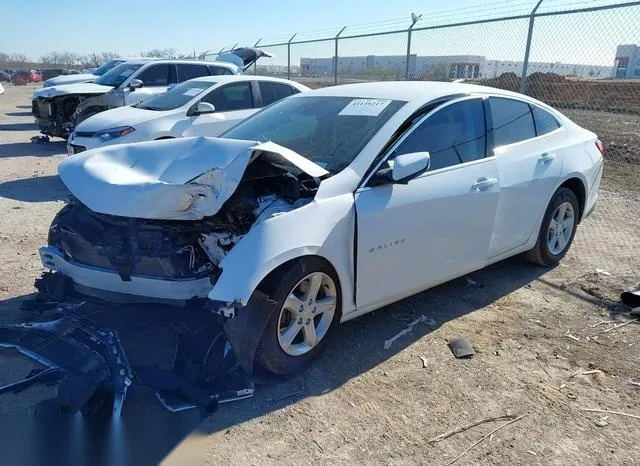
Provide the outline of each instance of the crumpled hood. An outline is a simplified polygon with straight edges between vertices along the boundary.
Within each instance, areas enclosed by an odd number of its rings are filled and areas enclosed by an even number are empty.
[[[269,160],[280,164],[293,166],[317,178],[329,173],[311,161],[290,150],[271,142],[261,144],[254,141],[196,137],[109,146],[88,151],[70,157],[58,165],[59,175],[72,194],[93,211],[118,216],[152,219],[181,220],[197,220],[216,213],[236,189],[251,158],[259,153]]]
[[[83,121],[79,125],[75,127],[75,132],[82,132],[93,133],[113,128],[125,126],[133,126],[149,119],[157,117],[165,116],[168,112],[147,110],[128,106],[111,109],[98,113]]]
[[[44,83],[44,87],[47,87],[63,85],[86,82],[91,82],[98,78],[99,76],[89,73],[82,73],[84,74],[61,75],[53,78],[47,79]]]
[[[41,88],[33,92],[33,98],[41,97],[45,98],[75,94],[104,94],[114,89],[113,87],[100,85],[93,83],[76,83],[74,84],[69,84],[49,87]]]

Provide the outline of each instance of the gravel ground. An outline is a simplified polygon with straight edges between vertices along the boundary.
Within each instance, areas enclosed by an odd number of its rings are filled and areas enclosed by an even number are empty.
[[[455,280],[343,325],[325,353],[308,372],[276,385],[260,387],[252,399],[222,406],[214,415],[201,421],[172,415],[144,418],[139,425],[147,441],[134,444],[139,456],[131,464],[155,463],[168,453],[165,464],[203,463],[210,464],[341,463],[446,464],[505,421],[488,422],[433,444],[429,440],[437,435],[485,417],[526,415],[500,430],[461,457],[459,464],[637,464],[640,457],[640,419],[618,415],[587,412],[583,408],[610,410],[640,415],[640,387],[629,382],[640,379],[640,326],[632,324],[606,332],[612,325],[602,321],[627,321],[618,302],[619,293],[640,280],[640,166],[617,157],[608,161],[596,211],[580,225],[575,242],[565,260],[553,270],[533,267],[517,256],[471,275],[482,287],[470,286],[464,279]],[[45,242],[47,227],[67,192],[56,175],[56,166],[64,156],[64,142],[36,145],[28,142],[37,132],[30,113],[30,87],[8,87],[0,102],[0,322],[18,322],[29,317],[17,309],[21,299],[33,291],[32,282],[43,271],[35,252]],[[33,387],[23,392],[0,396],[0,416],[19,416],[51,393],[51,387]],[[27,373],[32,363],[11,351],[0,352],[0,385]],[[471,360],[455,360],[447,347],[448,340],[463,336],[471,339],[478,354]],[[421,323],[386,351],[383,343],[420,315],[431,317],[436,324]],[[582,119],[620,125],[616,118],[591,112]],[[639,134],[640,128],[625,128],[625,132]],[[165,435],[153,437],[161,428]]]

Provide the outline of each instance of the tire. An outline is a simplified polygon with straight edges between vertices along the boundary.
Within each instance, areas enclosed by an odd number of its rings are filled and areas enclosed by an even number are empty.
[[[278,303],[270,317],[258,344],[255,359],[255,363],[269,372],[279,375],[289,375],[305,370],[327,345],[329,338],[340,321],[341,311],[341,295],[338,277],[332,267],[323,259],[316,257],[305,257],[292,262],[282,271],[270,277],[261,285],[261,289]],[[306,293],[314,277],[320,281],[316,298],[310,306]],[[318,340],[314,345],[309,345],[307,340],[309,326],[313,327],[313,334]],[[299,305],[303,305],[302,300],[289,299],[292,294],[305,298],[304,310],[300,311]],[[328,311],[333,297],[334,307],[333,312]],[[293,309],[292,303],[298,308],[297,314]],[[322,305],[326,312],[318,312]],[[291,345],[285,342],[291,338]]]
[[[535,246],[525,254],[528,260],[538,265],[549,267],[557,264],[567,253],[574,239],[580,213],[578,200],[573,191],[564,187],[560,187],[554,194],[548,206],[543,219]],[[561,213],[564,219],[562,223],[558,224]],[[559,233],[555,228],[559,224],[561,229]],[[560,209],[564,207],[565,210],[563,215]],[[568,222],[570,216],[572,217],[572,221]],[[552,232],[552,222],[554,222],[554,227]]]

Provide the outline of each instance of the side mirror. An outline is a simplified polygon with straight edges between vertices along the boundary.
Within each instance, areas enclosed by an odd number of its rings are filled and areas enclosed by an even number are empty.
[[[215,112],[215,108],[212,104],[205,102],[199,102],[195,110],[194,114],[196,115],[200,115],[204,114],[213,113]]]
[[[393,181],[399,183],[406,183],[410,180],[419,175],[428,169],[430,165],[430,154],[427,152],[415,152],[397,155],[393,162],[393,164],[391,176]]]
[[[144,82],[139,79],[134,79],[129,83],[129,87],[132,91],[134,90],[142,87]]]

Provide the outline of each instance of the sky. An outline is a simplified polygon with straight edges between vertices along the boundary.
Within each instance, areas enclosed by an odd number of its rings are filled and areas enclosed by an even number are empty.
[[[191,0],[179,2],[164,2],[156,0],[131,0],[127,2],[86,0],[61,0],[48,2],[31,0],[1,0],[0,30],[2,34],[0,52],[25,54],[34,60],[51,50],[83,53],[110,51],[129,57],[154,48],[171,48],[183,53],[200,53],[234,45],[253,45],[257,39],[263,38],[262,44],[285,40],[297,32],[297,39],[333,35],[342,25],[352,25],[344,33],[363,33],[385,29],[401,29],[409,26],[411,12],[423,15],[420,25],[522,13],[531,9],[536,0],[449,0],[442,2],[419,0],[371,0],[364,2],[348,0],[244,0],[240,2],[212,0]],[[611,65],[617,43],[640,42],[640,6],[612,12],[538,19],[531,59],[560,61],[572,59],[576,62]],[[418,33],[414,36],[412,51],[421,54],[477,54],[499,59],[521,59],[526,40],[527,20]],[[402,54],[406,52],[406,35],[341,41],[342,52],[349,54]],[[608,0],[543,0],[541,11],[614,3]],[[292,62],[298,61],[300,56],[333,56],[332,42],[299,46],[293,51]],[[286,47],[275,47],[273,51],[277,56],[273,64],[286,63]]]

